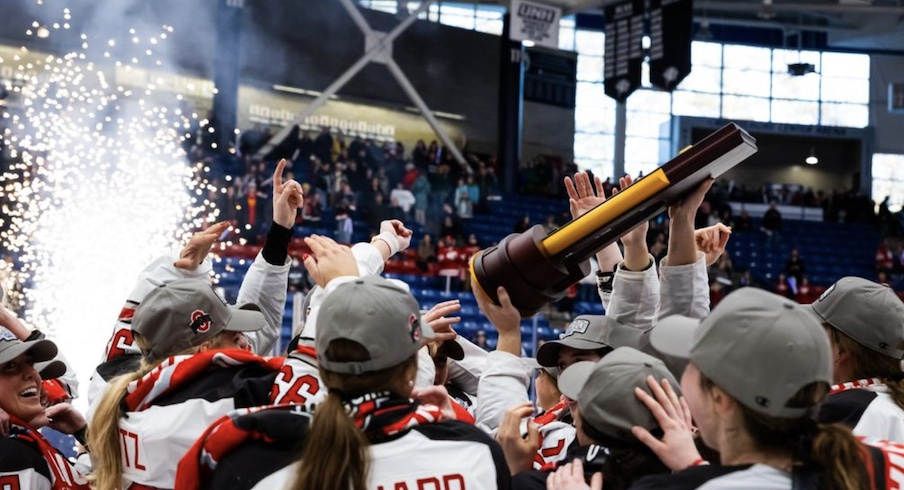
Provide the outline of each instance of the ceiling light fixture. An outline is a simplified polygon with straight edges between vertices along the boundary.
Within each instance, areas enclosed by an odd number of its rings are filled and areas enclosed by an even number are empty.
[[[814,165],[818,164],[819,161],[815,153],[815,148],[811,147],[809,155],[806,157],[805,162],[809,165]]]
[[[777,16],[773,7],[773,0],[763,0],[763,4],[761,10],[757,13],[757,17],[764,20],[771,20]]]

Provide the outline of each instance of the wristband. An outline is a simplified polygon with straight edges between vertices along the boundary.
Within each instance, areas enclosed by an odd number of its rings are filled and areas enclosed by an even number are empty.
[[[388,232],[384,232],[375,236],[371,241],[371,243],[378,239],[384,241],[390,249],[390,257],[394,255],[399,252],[400,248],[400,244],[398,238],[393,234]]]
[[[619,265],[616,265],[611,272],[604,272],[600,270],[596,273],[597,279],[597,287],[600,292],[607,293],[611,293],[613,289],[613,284],[615,273]]]
[[[700,466],[709,465],[710,463],[704,459],[703,458],[699,458],[692,463],[691,463],[690,467]]]
[[[88,426],[86,425],[80,429],[73,434],[74,438],[88,451],[87,439],[86,434]]]

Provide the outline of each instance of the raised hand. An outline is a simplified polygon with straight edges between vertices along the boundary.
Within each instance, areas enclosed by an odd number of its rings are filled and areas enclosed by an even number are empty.
[[[700,229],[695,231],[695,240],[697,249],[705,254],[707,266],[713,265],[724,252],[732,232],[731,228],[722,223],[718,223],[714,225]]]
[[[202,231],[195,233],[180,253],[180,258],[174,264],[175,267],[190,271],[196,270],[197,268],[204,260],[218,240],[222,233],[229,228],[229,222],[224,221],[213,225]]]
[[[50,420],[50,427],[64,434],[74,434],[87,425],[86,419],[73,406],[68,403],[59,403],[45,409],[44,415]]]
[[[626,234],[619,239],[625,247],[641,247],[646,248],[646,237],[649,227],[649,221],[644,221],[633,228]],[[633,184],[633,178],[629,175],[619,178],[619,189],[614,189],[611,197],[617,195],[620,188],[622,191]]]
[[[632,427],[632,434],[651,449],[662,462],[673,471],[685,469],[701,459],[694,441],[695,430],[691,423],[691,415],[686,402],[680,399],[666,379],[658,383],[652,376],[648,376],[647,383],[656,398],[652,397],[640,388],[635,388],[635,395],[647,406],[664,433],[662,440],[658,439],[645,429],[638,426]]]
[[[412,230],[406,228],[401,220],[386,220],[381,222],[380,229],[380,234],[376,238],[384,239],[383,236],[388,235],[396,240],[397,250],[390,244],[387,242],[393,255],[398,252],[407,249],[410,245],[413,234]]]
[[[304,205],[304,197],[301,185],[294,180],[290,180],[283,182],[282,176],[286,163],[286,159],[281,159],[278,163],[273,178],[273,221],[281,226],[285,228],[290,228],[294,225],[298,209]]]
[[[529,419],[527,423],[527,436],[522,436],[520,426],[521,420],[526,417],[530,417],[533,413],[533,405],[528,402],[509,408],[506,412],[497,432],[496,438],[503,450],[511,474],[515,474],[521,471],[530,470],[535,456],[540,447],[539,430],[537,424]]]
[[[693,192],[675,204],[669,207],[669,216],[671,220],[683,219],[692,223],[698,209],[704,200],[707,193],[715,181],[713,178],[708,178],[701,183]]]
[[[435,335],[435,340],[439,346],[443,341],[451,341],[455,339],[457,335],[452,326],[460,322],[462,317],[456,316],[447,316],[457,312],[461,309],[460,300],[450,300],[444,302],[438,303],[431,308],[427,313],[423,315],[423,320],[429,324]]]
[[[595,192],[590,180],[589,174],[585,171],[576,173],[573,178],[566,176],[564,180],[566,191],[569,197],[570,212],[574,220],[606,200],[604,193],[602,182],[599,177],[594,176]]]
[[[317,285],[324,287],[334,278],[342,276],[359,276],[358,265],[350,248],[340,245],[330,238],[318,235],[314,235],[304,238],[304,243],[310,248],[311,254],[303,256],[303,262],[307,270]]]

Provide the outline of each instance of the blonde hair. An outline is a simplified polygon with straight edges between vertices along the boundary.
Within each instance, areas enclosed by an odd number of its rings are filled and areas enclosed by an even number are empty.
[[[390,390],[394,395],[407,397],[411,387],[409,380],[413,379],[417,370],[417,354],[400,364],[383,370],[356,375],[331,372],[320,368],[321,381],[331,389],[324,402],[318,406],[309,432],[304,443],[302,455],[303,461],[292,485],[291,490],[325,490],[339,488],[366,490],[370,463],[369,456],[369,440],[347,413],[342,398],[382,390]],[[359,343],[345,339],[338,339],[330,342],[329,347],[324,355],[330,360],[342,362],[361,362],[370,358],[366,349]]]
[[[159,365],[163,360],[150,364],[143,356],[140,367],[137,371],[119,376],[110,381],[95,411],[87,432],[87,441],[90,448],[94,471],[89,478],[94,489],[99,490],[115,490],[122,486],[123,465],[119,431],[119,422],[123,414],[121,403],[130,383],[143,377]],[[133,338],[145,356],[150,351],[145,339],[133,331]],[[225,335],[233,332],[222,332],[211,340],[211,348],[217,348],[225,342]],[[200,347],[195,347],[179,353],[170,354],[175,355],[199,352]]]

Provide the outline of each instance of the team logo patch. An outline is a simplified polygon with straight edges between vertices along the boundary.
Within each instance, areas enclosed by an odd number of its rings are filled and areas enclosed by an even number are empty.
[[[582,334],[586,332],[590,325],[590,321],[585,319],[577,319],[572,322],[567,329],[562,335],[561,338],[565,338],[578,333]]]
[[[413,342],[418,342],[421,337],[421,328],[416,314],[412,313],[409,317],[408,322],[408,327],[409,333]]]
[[[836,284],[833,284],[827,289],[822,293],[818,299],[818,301],[823,301],[830,293],[834,291]]]
[[[192,313],[190,326],[194,333],[199,334],[207,333],[210,329],[211,325],[211,316],[202,310],[196,310]]]
[[[11,341],[18,340],[16,336],[10,331],[6,328],[0,327],[0,340],[5,341]]]

